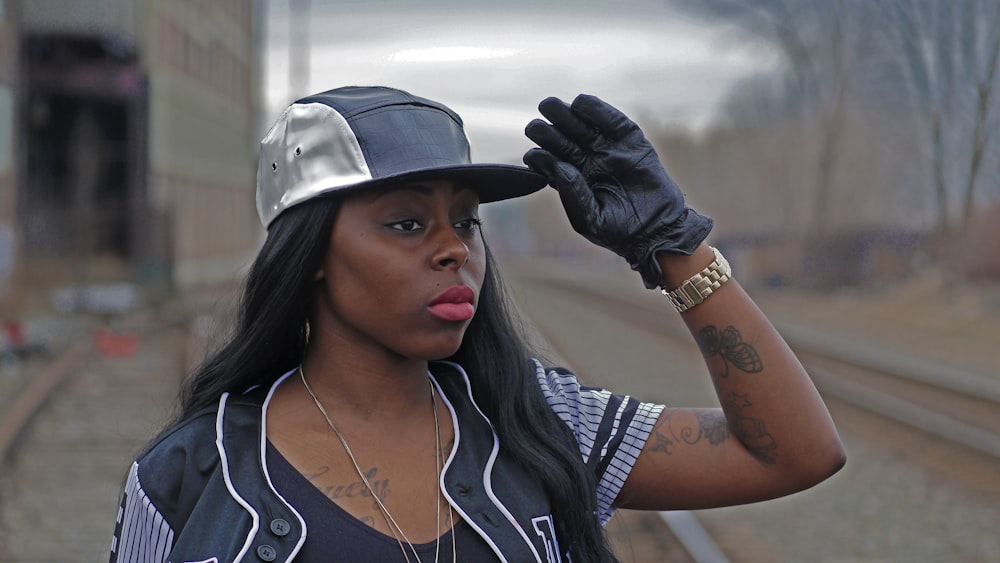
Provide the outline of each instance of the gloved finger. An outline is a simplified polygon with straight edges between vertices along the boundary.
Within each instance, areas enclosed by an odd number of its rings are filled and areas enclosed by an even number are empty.
[[[524,163],[530,168],[546,177],[550,186],[555,187],[558,181],[556,165],[559,162],[557,158],[549,152],[539,148],[532,148],[525,153],[522,159]]]
[[[556,182],[554,186],[557,190],[567,216],[574,230],[583,235],[591,235],[601,227],[600,206],[586,180],[577,168],[566,162],[556,162]]]
[[[523,162],[533,170],[545,176],[551,186],[557,190],[567,210],[572,209],[575,214],[585,216],[590,213],[589,209],[596,209],[598,205],[586,180],[580,172],[571,164],[561,161],[549,152],[539,148],[532,148],[523,155]]]
[[[611,139],[620,140],[632,133],[641,131],[637,124],[628,117],[621,111],[593,95],[580,94],[575,98],[570,107],[571,110],[585,120],[590,122],[604,134]]]
[[[573,112],[569,105],[554,96],[541,101],[538,107],[541,114],[545,117],[566,137],[583,147],[588,147],[593,145],[600,135],[600,132],[594,124],[586,121],[577,114]]]
[[[553,126],[540,119],[534,119],[525,127],[525,135],[542,148],[554,154],[559,158],[581,167],[587,157],[577,144],[569,139]]]

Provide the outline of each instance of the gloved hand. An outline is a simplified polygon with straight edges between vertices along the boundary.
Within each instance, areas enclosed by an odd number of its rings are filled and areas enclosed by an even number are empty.
[[[655,258],[657,251],[690,255],[707,236],[712,226],[712,220],[685,206],[684,194],[669,176],[653,147],[636,124],[621,112],[596,97],[580,94],[570,106],[556,98],[548,98],[539,103],[539,110],[552,124],[536,118],[526,126],[526,135],[541,147],[528,150],[523,159],[526,165],[547,177],[550,185],[557,189],[570,222],[574,229],[589,240],[620,255],[642,276],[645,286],[651,289],[662,284],[662,272]]]

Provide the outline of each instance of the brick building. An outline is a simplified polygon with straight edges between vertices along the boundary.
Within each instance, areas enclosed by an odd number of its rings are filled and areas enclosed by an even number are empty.
[[[185,286],[233,278],[248,262],[263,235],[254,210],[254,183],[260,90],[257,75],[262,46],[261,0],[185,0],[174,2],[147,0],[91,0],[85,3],[54,0],[0,0],[0,264],[3,268],[3,230],[7,230],[14,267],[9,279],[32,287],[118,281]]]

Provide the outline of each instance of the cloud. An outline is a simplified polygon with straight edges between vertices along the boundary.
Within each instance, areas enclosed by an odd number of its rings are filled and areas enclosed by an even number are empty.
[[[311,71],[310,90],[320,90],[348,84],[396,86],[450,105],[464,117],[475,150],[482,158],[499,159],[527,147],[521,133],[539,100],[552,94],[569,100],[579,92],[595,93],[629,113],[696,128],[708,123],[729,86],[748,74],[773,64],[774,57],[751,46],[737,47],[722,44],[717,33],[673,16],[667,9],[650,9],[648,1],[646,11],[628,10],[627,5],[609,4],[601,11],[594,5],[578,11],[452,9],[444,12],[384,9],[330,10],[325,5],[315,6],[310,18]],[[278,70],[268,74],[266,93],[271,119],[294,97],[288,93],[287,75],[279,71],[287,66],[287,21],[276,17],[270,36],[266,68]]]
[[[479,61],[511,57],[520,53],[519,49],[503,48],[495,48],[471,45],[452,45],[448,46],[435,46],[407,49],[388,55],[388,61],[395,63],[437,63]]]

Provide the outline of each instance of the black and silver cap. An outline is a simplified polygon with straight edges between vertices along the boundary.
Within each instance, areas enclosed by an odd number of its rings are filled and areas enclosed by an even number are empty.
[[[291,103],[261,141],[257,179],[257,210],[265,228],[286,209],[319,196],[407,181],[433,178],[460,181],[478,193],[483,203],[527,195],[546,186],[546,178],[525,167],[500,164],[475,164],[471,162],[469,143],[460,116],[442,104],[395,89],[383,87],[344,87],[306,97]]]

